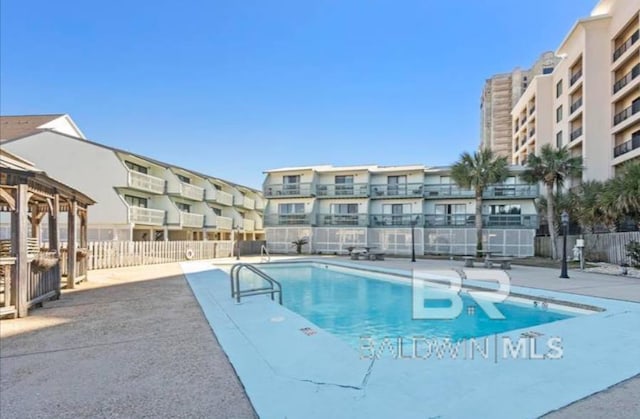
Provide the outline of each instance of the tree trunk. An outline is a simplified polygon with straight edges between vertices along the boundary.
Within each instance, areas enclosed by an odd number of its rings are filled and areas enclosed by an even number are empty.
[[[554,260],[558,259],[557,240],[558,235],[557,230],[554,206],[555,208],[555,198],[553,194],[553,184],[546,184],[547,198],[547,219],[550,237],[551,239],[551,255]]]
[[[476,191],[475,223],[477,238],[477,247],[476,245],[477,253],[477,257],[481,257],[483,255],[479,251],[483,251],[482,236],[483,238],[482,223],[482,191]]]

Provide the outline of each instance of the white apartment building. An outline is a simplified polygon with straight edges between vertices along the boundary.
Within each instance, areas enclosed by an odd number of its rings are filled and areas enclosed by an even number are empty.
[[[476,246],[474,191],[457,187],[451,180],[449,167],[426,167],[422,165],[394,166],[387,167],[371,165],[365,166],[335,167],[326,165],[267,170],[263,188],[265,199],[265,232],[269,251],[276,253],[289,253],[295,250],[291,242],[305,237],[310,243],[303,248],[306,253],[345,253],[349,247],[375,247],[391,254],[409,254],[412,249],[412,232],[417,253],[462,254],[474,254]],[[534,200],[539,195],[538,186],[526,184],[520,180],[521,167],[511,167],[512,175],[504,182],[487,188],[483,205],[484,243],[486,248],[508,255],[523,257],[533,255],[533,244],[538,222]]]
[[[539,151],[542,145],[549,143],[558,147],[567,146],[573,155],[583,156],[585,167],[582,179],[572,179],[568,186],[575,186],[583,180],[605,180],[613,176],[623,163],[640,158],[640,76],[640,0],[601,0],[594,9],[591,16],[577,21],[555,53],[563,58],[552,73],[535,77],[512,111],[513,130],[512,147],[512,164],[525,164],[528,156]]]
[[[511,110],[529,85],[530,81],[538,74],[550,74],[561,59],[552,52],[544,52],[530,69],[517,68],[507,73],[496,74],[486,80],[482,93],[480,102],[481,118],[481,132],[480,148],[490,148],[497,156],[511,157],[512,125]]]
[[[83,191],[97,201],[92,209],[88,227],[88,237],[89,241],[108,240],[226,240],[239,237],[246,240],[264,239],[262,212],[264,204],[260,191],[123,150],[117,149],[65,133],[41,129],[23,136],[2,141],[1,146],[5,149],[33,162],[48,174],[77,189]],[[63,241],[66,233],[63,227],[61,234]]]

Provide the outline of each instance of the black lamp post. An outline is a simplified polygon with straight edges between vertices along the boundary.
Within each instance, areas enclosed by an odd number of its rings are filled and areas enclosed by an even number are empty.
[[[418,221],[419,217],[420,216],[416,216],[415,220],[412,219],[410,225],[411,223],[411,230],[412,250],[412,257],[411,262],[416,262],[415,251],[415,227]]]
[[[569,278],[567,270],[567,239],[569,220],[569,215],[565,209],[561,215],[561,222],[563,229],[563,251],[562,258],[561,271],[560,278],[567,279]]]

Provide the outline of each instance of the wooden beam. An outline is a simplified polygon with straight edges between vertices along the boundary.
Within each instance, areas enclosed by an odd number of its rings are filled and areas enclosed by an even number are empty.
[[[0,198],[2,198],[8,205],[12,211],[15,211],[16,207],[15,206],[15,199],[11,194],[11,193],[2,188],[0,188]]]
[[[77,275],[76,253],[77,243],[76,239],[77,219],[77,203],[75,200],[70,203],[71,209],[67,212],[68,216],[68,265],[67,288],[70,289],[75,288],[75,279]]]
[[[15,230],[12,231],[12,237],[15,237],[16,244],[15,251],[16,263],[15,267],[16,275],[15,280],[17,317],[25,317],[27,314],[27,290],[29,279],[27,243],[28,233],[28,222],[27,217],[28,209],[28,186],[25,184],[19,184],[17,190],[15,218]]]

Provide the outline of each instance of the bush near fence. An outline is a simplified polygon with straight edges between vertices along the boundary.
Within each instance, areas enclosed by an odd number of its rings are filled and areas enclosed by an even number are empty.
[[[585,241],[584,253],[586,260],[594,262],[606,262],[620,265],[620,264],[629,262],[625,248],[626,244],[633,240],[640,241],[640,232],[636,231],[634,232],[626,232],[587,234],[582,235]],[[535,238],[535,255],[543,257],[551,257],[551,242],[550,237],[543,237],[539,236]],[[579,235],[567,235],[567,254],[569,259],[573,259],[573,249],[577,239],[582,237]],[[563,237],[559,236],[557,242],[558,251],[562,253]]]

